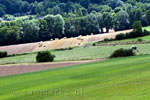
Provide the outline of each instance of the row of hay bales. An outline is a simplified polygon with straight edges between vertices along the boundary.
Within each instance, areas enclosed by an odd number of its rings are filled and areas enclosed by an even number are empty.
[[[66,48],[70,47],[81,46],[86,43],[91,42],[95,42],[104,40],[105,38],[112,39],[110,38],[114,39],[117,34],[130,32],[132,30],[128,30],[124,31],[120,31],[113,33],[100,34],[94,35],[81,36],[74,38],[65,38],[58,40],[60,39],[51,40],[53,41],[43,42],[41,47],[39,46],[38,46],[33,50],[34,52],[46,50],[50,50],[57,49]]]
[[[59,49],[63,48],[67,48],[71,47],[80,46],[86,43],[87,43],[87,39],[83,37],[80,37],[76,38],[68,38],[70,39],[65,38],[58,40],[59,39],[51,41],[43,42],[36,46],[34,50],[32,51],[34,52],[48,50]]]
[[[111,33],[107,33],[103,34],[93,35],[93,34],[85,36],[81,36],[74,38],[69,38],[57,39],[49,41],[43,42],[34,43],[22,44],[16,45],[6,46],[0,47],[0,51],[7,51],[9,55],[10,54],[16,54],[23,53],[36,52],[40,51],[49,50],[57,49],[66,48],[78,46],[81,46],[86,43],[93,42],[101,41],[105,39],[106,38],[115,38],[116,35],[122,33],[127,33],[133,31],[131,30],[124,30],[126,31],[122,31]]]

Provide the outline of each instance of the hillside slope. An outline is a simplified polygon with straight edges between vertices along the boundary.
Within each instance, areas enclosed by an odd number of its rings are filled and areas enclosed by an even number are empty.
[[[117,34],[124,33],[124,34],[133,31],[131,30],[123,30],[125,31],[120,31],[112,33],[101,34],[95,35],[83,36],[72,38],[66,38],[58,40],[48,41],[40,43],[39,42],[35,43],[21,44],[17,45],[3,46],[0,47],[0,51],[7,51],[9,55],[10,54],[18,54],[25,53],[36,52],[40,51],[51,50],[65,48],[73,47],[78,46],[82,46],[86,43],[93,42],[101,41],[105,39],[106,38],[110,39],[112,38],[114,39]]]
[[[49,70],[40,72],[31,73],[19,75],[3,77],[0,78],[0,100],[56,100],[149,100],[150,98],[150,94],[149,96],[150,90],[149,91],[150,83],[150,63],[149,61],[150,57],[149,55],[147,56],[139,56],[127,58],[116,59],[90,64],[81,65],[69,67],[54,69]]]

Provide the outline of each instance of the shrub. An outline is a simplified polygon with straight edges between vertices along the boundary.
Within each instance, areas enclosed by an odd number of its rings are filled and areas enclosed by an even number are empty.
[[[139,33],[137,33],[133,31],[131,32],[130,32],[126,34],[126,38],[134,38],[139,37]],[[141,34],[141,36],[142,36],[142,35]]]
[[[139,36],[142,36],[142,26],[141,21],[135,21],[132,26],[133,28],[133,30],[136,34],[137,32]]]
[[[134,31],[124,34],[123,33],[116,35],[116,40],[120,40],[130,38],[134,38],[138,37],[145,36],[149,35],[150,33],[149,31],[145,30],[142,32],[134,30]],[[139,30],[140,30],[140,29],[139,28]]]
[[[104,42],[108,42],[109,40],[110,39],[106,38],[105,37]]]
[[[133,32],[129,32],[127,37],[127,35],[125,36],[128,38],[135,38],[140,36],[139,33],[132,31]],[[142,35],[141,34],[141,36],[142,36]]]
[[[117,35],[116,34],[116,39],[119,40],[125,39],[126,37],[126,35],[122,33]]]
[[[93,43],[92,46],[96,46],[96,43]]]
[[[64,48],[56,49],[56,51],[62,51],[73,50],[73,47],[68,47],[70,48]]]
[[[140,38],[136,41],[141,42],[144,40]]]
[[[8,53],[5,51],[1,51],[0,54],[0,58],[3,58],[8,56]]]
[[[126,38],[130,38],[130,32],[125,34],[126,36]]]
[[[43,52],[38,52],[37,56],[36,57],[36,61],[39,62],[50,62],[54,61],[55,55],[53,55],[48,51],[41,51]]]
[[[141,33],[138,33],[134,31],[124,34],[123,33],[116,35],[116,40],[120,40],[130,38],[134,38],[139,37],[144,35],[141,35]],[[144,33],[142,33],[142,34],[143,34]]]
[[[110,57],[111,58],[123,57],[134,56],[135,54],[132,49],[126,49],[120,48],[122,49],[119,49],[113,52]]]
[[[111,39],[105,38],[104,41],[105,42],[113,41],[115,39],[109,38]]]
[[[73,48],[71,47],[69,47],[68,50],[73,50]]]
[[[111,38],[110,37],[109,41],[113,41],[115,39]]]
[[[150,34],[150,32],[145,29],[144,28],[143,35],[144,36],[146,36]]]

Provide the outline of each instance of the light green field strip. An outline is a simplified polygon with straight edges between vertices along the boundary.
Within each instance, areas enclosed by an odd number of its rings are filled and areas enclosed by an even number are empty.
[[[57,51],[52,51],[50,52],[56,56],[55,61],[71,61],[88,60],[102,58],[106,58],[110,56],[116,49],[125,48],[132,48],[130,47],[134,45],[119,45],[114,47],[112,46],[90,46],[87,48],[80,47],[78,48],[74,48],[73,50],[59,51],[55,50]],[[13,64],[20,63],[35,63],[36,61],[36,53],[30,53],[32,54],[28,54],[19,56],[9,57],[1,59],[0,60],[0,64],[11,64],[15,63]],[[139,52],[137,52],[137,55],[144,54],[150,54],[150,44],[136,44],[137,48],[138,48]]]

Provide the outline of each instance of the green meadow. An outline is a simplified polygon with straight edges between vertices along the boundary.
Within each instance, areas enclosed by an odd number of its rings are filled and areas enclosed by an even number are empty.
[[[8,76],[0,78],[0,100],[150,100],[150,64],[150,55],[146,55],[144,56],[138,56],[123,58],[113,59],[105,61],[100,62],[81,65],[67,67],[61,68],[57,68],[44,71],[28,73],[19,75]]]
[[[72,50],[61,51],[57,50],[49,51],[56,56],[55,60],[56,62],[63,61],[73,61],[77,60],[75,61],[82,60],[90,60],[102,58],[107,58],[116,50],[122,48],[127,48],[127,49],[131,48],[132,44],[128,45],[119,45],[112,47],[114,46],[90,46],[86,48],[80,47],[75,48]],[[2,59],[0,59],[0,64],[10,64],[27,63],[36,63],[36,54],[38,53],[31,53],[27,54],[21,55],[11,57],[7,57]],[[138,48],[139,52],[136,52],[137,55],[148,54],[150,54],[150,44],[136,44],[137,48]]]

